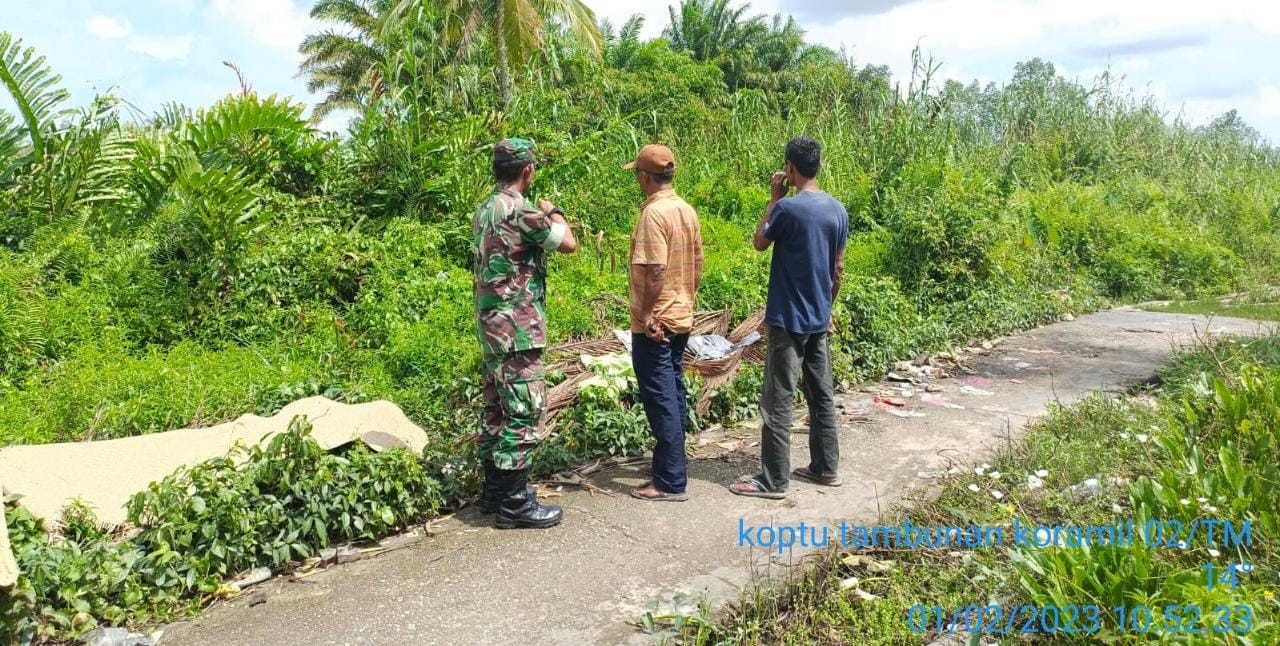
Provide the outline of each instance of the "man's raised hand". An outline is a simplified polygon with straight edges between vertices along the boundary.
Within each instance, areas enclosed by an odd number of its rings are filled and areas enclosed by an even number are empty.
[[[774,202],[786,197],[790,189],[787,183],[787,176],[785,172],[774,172],[770,179],[771,197]]]

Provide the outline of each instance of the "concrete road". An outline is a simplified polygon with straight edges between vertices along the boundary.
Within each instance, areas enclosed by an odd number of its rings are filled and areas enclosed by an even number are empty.
[[[629,498],[627,490],[645,480],[635,468],[616,468],[593,475],[593,482],[614,496],[572,491],[550,501],[566,507],[566,522],[551,530],[496,531],[490,519],[469,508],[441,525],[435,536],[394,552],[331,569],[292,583],[283,576],[259,587],[267,602],[250,608],[243,597],[192,620],[165,627],[164,645],[351,644],[486,644],[557,645],[654,643],[631,625],[654,602],[669,609],[675,595],[706,595],[714,604],[736,599],[744,586],[794,571],[803,553],[798,550],[778,556],[738,547],[738,524],[874,522],[909,490],[930,484],[929,475],[982,457],[998,444],[1017,438],[1021,428],[1055,401],[1069,403],[1095,390],[1118,390],[1150,379],[1175,347],[1206,331],[1255,334],[1265,326],[1247,320],[1112,310],[1006,337],[985,355],[968,358],[971,368],[991,379],[990,396],[961,395],[957,379],[938,380],[943,396],[966,409],[939,408],[914,398],[906,406],[926,417],[902,418],[872,409],[861,422],[847,413],[870,406],[870,394],[843,394],[841,488],[833,489],[793,482],[788,499],[776,501],[735,497],[724,487],[736,477],[757,470],[754,429],[731,431],[698,449],[717,456],[691,462],[688,503],[648,503]],[[807,464],[807,436],[795,434],[792,466]],[[745,440],[741,449],[731,451],[736,436]]]

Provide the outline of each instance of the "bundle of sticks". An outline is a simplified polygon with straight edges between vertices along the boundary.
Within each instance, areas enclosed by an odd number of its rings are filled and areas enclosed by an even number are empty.
[[[566,379],[550,390],[547,403],[547,427],[550,428],[564,411],[577,401],[578,385],[594,375],[582,364],[581,356],[596,356],[626,352],[626,347],[621,340],[611,337],[601,339],[570,342],[557,345],[547,349],[548,371],[557,371],[566,375]],[[736,349],[723,357],[715,359],[699,359],[689,348],[685,349],[685,371],[701,376],[705,381],[695,408],[699,415],[705,414],[710,407],[711,399],[717,390],[734,380],[744,361],[762,365],[764,361],[764,340]],[[736,345],[754,331],[763,332],[764,310],[757,311],[731,329],[732,313],[729,309],[696,313],[691,336],[714,334],[724,337]]]

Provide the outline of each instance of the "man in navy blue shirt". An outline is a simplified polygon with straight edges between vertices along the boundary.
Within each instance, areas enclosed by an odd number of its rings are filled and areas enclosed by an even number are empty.
[[[765,322],[768,327],[765,378],[762,395],[762,474],[744,477],[730,485],[730,490],[739,495],[769,498],[784,498],[791,477],[826,486],[839,486],[842,482],[838,474],[839,449],[828,338],[832,306],[839,291],[848,232],[848,215],[842,204],[820,188],[816,178],[820,170],[821,146],[810,137],[798,137],[787,143],[784,170],[771,177],[771,201],[761,218],[753,243],[758,252],[773,248]],[[796,383],[802,374],[809,408],[810,465],[790,471],[790,432],[795,404]],[[792,187],[797,192],[787,198]]]

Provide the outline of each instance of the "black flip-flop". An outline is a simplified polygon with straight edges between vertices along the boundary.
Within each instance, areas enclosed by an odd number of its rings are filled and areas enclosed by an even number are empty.
[[[753,497],[769,499],[782,499],[786,497],[786,492],[769,491],[756,477],[748,476],[744,476],[736,480],[728,487],[731,492],[737,495],[748,497]],[[733,488],[732,484],[749,484],[757,490],[755,491],[740,491]]]

